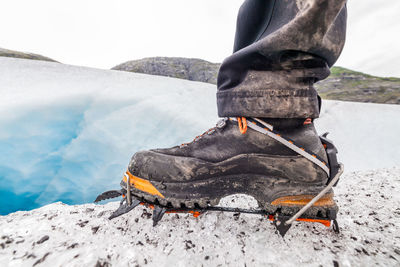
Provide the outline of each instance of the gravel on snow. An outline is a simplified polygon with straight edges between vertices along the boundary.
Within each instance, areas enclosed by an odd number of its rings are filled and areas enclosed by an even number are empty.
[[[218,212],[204,214],[197,218],[184,214],[166,214],[158,226],[152,228],[151,210],[141,206],[131,212],[111,221],[106,218],[118,207],[118,202],[113,202],[102,205],[89,204],[72,206],[56,203],[28,212],[21,211],[0,217],[0,266],[188,266],[271,266],[364,266],[369,265],[400,266],[400,197],[396,189],[400,188],[400,168],[390,168],[370,171],[347,173],[343,176],[336,190],[336,199],[340,208],[338,219],[342,231],[336,235],[333,230],[318,224],[306,223],[296,223],[283,239],[276,233],[272,224],[264,218],[259,216]],[[256,207],[256,201],[244,194],[223,198],[220,205],[247,207]]]

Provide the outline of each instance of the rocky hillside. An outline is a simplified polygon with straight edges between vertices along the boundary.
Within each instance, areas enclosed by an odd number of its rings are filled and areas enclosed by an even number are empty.
[[[324,99],[377,103],[400,104],[400,78],[387,78],[377,77],[339,67],[333,67],[331,75],[327,79],[316,84],[317,90]],[[128,61],[113,68],[115,70],[120,70],[141,73],[179,78],[216,84],[217,80],[217,75],[220,64],[198,59],[181,58],[155,57],[153,58],[146,58],[139,60]]]
[[[325,99],[329,99],[349,101],[378,103],[395,104],[400,104],[400,78],[386,78],[373,76],[366,74],[339,67],[333,67],[331,70],[331,75],[326,79],[316,84],[316,87],[320,95]]]
[[[191,58],[167,57],[155,57],[151,58],[146,58],[138,60],[132,60],[116,66],[111,69],[118,70],[164,76],[172,77],[215,84],[217,83],[217,75],[220,64],[216,63],[212,63],[204,60]]]
[[[47,61],[56,62],[58,62],[52,59],[41,55],[40,55],[32,53],[22,52],[16,51],[0,48],[0,57],[11,57],[16,58],[29,59]]]

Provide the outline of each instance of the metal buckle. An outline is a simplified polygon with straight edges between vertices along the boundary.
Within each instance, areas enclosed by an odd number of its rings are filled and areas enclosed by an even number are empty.
[[[224,127],[225,127],[226,123],[226,121],[229,119],[227,118],[223,118],[221,119],[217,122],[216,127],[220,129]]]

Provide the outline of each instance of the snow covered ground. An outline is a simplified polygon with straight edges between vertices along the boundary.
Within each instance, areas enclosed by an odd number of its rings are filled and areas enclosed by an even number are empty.
[[[177,79],[65,65],[56,63],[7,58],[0,58],[0,214],[7,214],[12,211],[34,208],[57,201],[72,204],[87,203],[92,201],[98,193],[113,188],[118,188],[120,179],[125,170],[130,158],[135,151],[157,147],[167,147],[190,141],[196,136],[214,125],[217,120],[216,111],[215,86],[208,84]],[[400,105],[390,105],[329,101],[324,101],[321,118],[315,123],[320,133],[327,131],[332,132],[329,136],[339,148],[339,161],[344,162],[346,171],[363,170],[400,166]]]
[[[230,213],[206,213],[197,218],[187,215],[166,214],[156,227],[152,228],[151,210],[141,206],[127,214],[110,221],[106,218],[119,206],[117,202],[100,205],[90,204],[71,206],[60,203],[53,204],[28,212],[17,212],[0,218],[0,266],[172,266],[400,266],[400,196],[396,191],[400,186],[400,167],[373,171],[358,172],[345,174],[336,190],[336,196],[340,209],[338,218],[342,233],[337,234],[322,225],[307,223],[296,223],[283,239],[275,232],[272,224],[260,216],[242,214],[238,216]],[[255,207],[256,202],[245,195],[225,198],[223,205],[247,207]]]

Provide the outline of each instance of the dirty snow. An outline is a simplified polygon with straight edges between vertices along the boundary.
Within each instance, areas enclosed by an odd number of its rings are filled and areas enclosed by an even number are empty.
[[[296,223],[283,239],[275,232],[272,224],[260,216],[217,212],[204,214],[197,218],[187,215],[166,214],[156,227],[152,228],[151,210],[141,206],[127,214],[110,221],[106,218],[119,206],[118,201],[102,205],[90,204],[71,206],[60,203],[53,204],[28,212],[17,212],[0,218],[0,266],[110,266],[192,266],[338,266],[373,266],[400,266],[400,195],[396,192],[400,185],[400,168],[391,168],[372,171],[357,172],[345,174],[336,190],[336,199],[340,208],[338,219],[341,229],[339,235],[322,225],[307,223]],[[255,200],[242,195],[224,198],[221,205],[248,207],[256,207]]]

